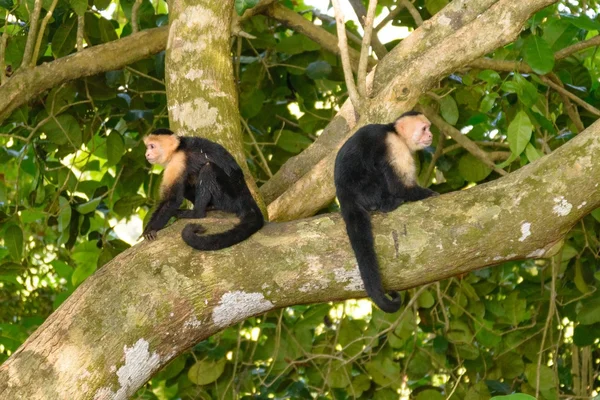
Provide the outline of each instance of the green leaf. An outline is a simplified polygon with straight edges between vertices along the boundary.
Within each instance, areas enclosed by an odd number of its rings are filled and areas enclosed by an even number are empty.
[[[295,154],[299,153],[313,143],[309,138],[301,134],[291,131],[287,130],[283,130],[280,135],[276,145],[282,149]]]
[[[77,266],[71,277],[72,283],[75,287],[76,286],[83,282],[86,278],[94,273],[97,267],[97,261],[101,250],[97,246],[96,241],[88,241],[75,246],[71,255]]]
[[[591,18],[584,14],[578,16],[574,16],[569,14],[561,14],[561,18],[566,20],[578,28],[590,31],[595,30],[597,31],[600,30],[600,23],[596,21],[591,19]]]
[[[142,205],[146,202],[146,199],[140,195],[136,194],[132,196],[127,196],[120,199],[115,203],[113,207],[113,211],[122,217],[126,217],[130,215],[136,208]]]
[[[88,2],[87,0],[69,0],[69,3],[71,7],[75,12],[78,16],[83,16],[87,10]]]
[[[490,399],[491,400],[536,400],[535,398],[529,395],[520,393],[515,393],[517,394],[512,394],[504,396],[495,396]]]
[[[294,55],[302,53],[308,51],[315,51],[321,49],[320,45],[303,35],[296,34],[291,36],[283,38],[275,47],[278,52],[282,52],[290,55]]]
[[[11,10],[14,6],[14,4],[12,0],[0,0],[0,7],[1,7],[7,10]]]
[[[583,305],[579,311],[577,315],[577,321],[581,324],[585,325],[589,325],[594,324],[600,322],[600,298],[594,298],[583,303]]]
[[[332,363],[331,368],[329,372],[326,377],[326,381],[329,386],[333,388],[337,388],[341,389],[347,387],[350,383],[351,371],[352,363],[344,363],[338,360],[334,360]]]
[[[433,296],[429,290],[426,290],[422,292],[417,301],[418,301],[418,306],[421,308],[430,308],[435,304],[435,300]]]
[[[431,15],[435,15],[437,13],[442,9],[448,4],[448,0],[425,0],[425,6],[427,10]]]
[[[111,22],[105,18],[101,17],[98,22],[98,25],[100,33],[100,38],[103,44],[104,43],[112,41],[119,39],[116,32],[115,28]]]
[[[249,119],[258,115],[262,108],[265,100],[266,96],[262,90],[251,90],[243,93],[240,97],[240,110],[242,115],[245,119]]]
[[[500,94],[493,92],[485,95],[482,99],[479,107],[479,111],[483,113],[486,113],[491,111],[495,104],[496,99],[498,99]]]
[[[123,139],[117,131],[113,130],[107,137],[107,165],[110,166],[116,165],[120,161],[125,149]]]
[[[536,73],[543,75],[549,73],[554,68],[554,54],[549,44],[541,37],[533,35],[526,39],[525,44],[523,49],[524,53],[524,59]]]
[[[446,398],[440,392],[440,391],[432,389],[427,389],[427,390],[420,391],[416,397],[416,400],[443,400]]]
[[[327,78],[332,71],[331,65],[325,61],[320,60],[311,63],[308,65],[305,71],[308,77],[314,80]]]
[[[48,140],[55,144],[62,145],[69,143],[73,148],[78,149],[82,143],[82,133],[79,125],[76,119],[71,114],[62,114],[57,117],[51,118],[41,129],[46,135]]]
[[[58,228],[59,232],[66,232],[70,223],[72,211],[68,200],[63,197],[59,197],[59,205],[58,224]]]
[[[194,384],[199,385],[206,385],[216,381],[220,377],[224,370],[226,362],[224,358],[218,361],[200,361],[194,364],[188,371],[188,377]]]
[[[22,257],[23,249],[23,232],[19,226],[13,224],[8,227],[5,232],[4,243],[8,250],[10,254],[12,259],[16,261],[20,261]]]
[[[258,4],[259,0],[235,0],[234,6],[236,11],[239,16],[241,16],[245,11],[254,7]]]
[[[473,182],[477,182],[481,181],[487,177],[492,171],[492,169],[486,165],[472,154],[468,153],[461,157],[459,164],[459,171],[464,178],[468,181]]]
[[[542,157],[542,154],[530,143],[528,143],[525,150],[525,153],[527,157],[530,162],[533,162]]]
[[[55,58],[60,58],[70,54],[75,47],[76,43],[77,23],[77,18],[73,16],[59,26],[53,35],[51,44],[52,52]],[[85,1],[85,6],[87,6],[87,1]]]
[[[508,128],[507,137],[512,153],[519,156],[525,149],[531,138],[533,126],[527,114],[523,111],[519,111],[510,124]]]
[[[85,203],[80,204],[75,207],[77,211],[81,214],[87,214],[94,211],[97,207],[103,198],[99,197],[94,199],[93,199]]]
[[[556,386],[554,374],[552,370],[548,367],[542,364],[539,368],[540,375],[539,388],[541,390],[547,390],[552,388]],[[529,385],[536,388],[538,367],[537,364],[528,364],[525,369],[525,375],[527,378]]]
[[[531,108],[537,103],[539,96],[538,92],[535,86],[521,75],[516,72],[514,76],[514,81],[519,88],[518,92],[517,92],[519,99],[526,107]]]
[[[50,263],[58,276],[67,280],[69,280],[70,279],[73,272],[73,268],[67,264],[63,262],[58,260],[55,260]]]
[[[396,382],[400,373],[400,368],[398,363],[387,357],[379,356],[364,364],[366,370],[372,378],[375,383],[382,386],[387,386]]]
[[[459,117],[459,113],[457,104],[453,97],[448,95],[440,99],[441,112],[442,116],[449,124],[454,125],[457,123]]]
[[[499,83],[503,80],[502,79],[498,72],[491,70],[482,70],[477,76],[478,78],[486,82],[491,83]]]

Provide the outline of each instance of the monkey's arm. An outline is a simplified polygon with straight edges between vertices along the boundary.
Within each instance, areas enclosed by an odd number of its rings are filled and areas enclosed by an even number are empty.
[[[177,214],[179,205],[183,202],[184,185],[181,178],[179,180],[166,190],[164,197],[158,207],[154,212],[142,234],[146,240],[152,240],[156,239],[156,232],[164,227],[172,216]]]
[[[425,199],[429,197],[438,196],[440,194],[436,192],[427,188],[422,187],[417,185],[408,188],[406,192],[406,196],[408,201],[416,201]]]

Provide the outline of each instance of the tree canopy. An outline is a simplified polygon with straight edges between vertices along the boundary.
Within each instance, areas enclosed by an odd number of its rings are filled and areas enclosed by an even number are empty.
[[[600,207],[600,107],[599,2],[538,0],[340,0],[341,10],[310,0],[68,0],[0,0],[0,345],[0,399],[70,399],[325,398],[482,400],[508,394],[510,399],[590,398],[598,394],[600,315]],[[367,301],[334,197],[332,160],[344,140],[364,124],[389,122],[408,109],[420,110],[433,122],[434,144],[418,155],[419,181],[443,196],[404,206],[392,213],[372,217],[386,287],[403,291],[404,307],[396,314],[384,314]],[[272,222],[246,242],[221,252],[193,252],[180,240],[180,221],[160,232],[156,243],[135,243],[158,197],[161,168],[146,163],[142,137],[158,127],[169,127],[183,135],[199,135],[224,144],[244,168],[252,190]],[[211,213],[203,225],[218,230],[232,223],[224,215]]]

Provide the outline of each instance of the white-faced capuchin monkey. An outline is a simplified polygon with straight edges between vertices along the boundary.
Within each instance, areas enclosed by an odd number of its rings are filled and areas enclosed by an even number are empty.
[[[399,310],[402,302],[397,292],[390,293],[391,299],[387,297],[383,288],[374,246],[374,242],[369,211],[391,212],[406,201],[416,201],[438,194],[432,190],[418,186],[413,155],[416,151],[423,149],[432,143],[431,122],[419,112],[410,111],[403,114],[393,123],[367,125],[358,130],[341,148],[336,158],[334,176],[337,196],[347,231],[367,293],[381,310],[391,313]]]
[[[262,213],[252,196],[245,182],[243,172],[232,156],[223,146],[203,138],[178,136],[168,129],[157,129],[144,138],[146,149],[145,158],[152,164],[160,164],[165,168],[161,185],[161,200],[143,233],[144,239],[155,240],[156,232],[164,227],[172,216],[180,218],[204,218],[208,208],[233,213],[240,219],[240,223],[231,229],[222,233],[200,236],[205,230],[200,224],[187,224],[182,231],[182,238],[189,246],[199,250],[217,250],[231,246],[246,239],[262,227],[264,220]],[[193,210],[179,210],[184,197],[193,203]]]

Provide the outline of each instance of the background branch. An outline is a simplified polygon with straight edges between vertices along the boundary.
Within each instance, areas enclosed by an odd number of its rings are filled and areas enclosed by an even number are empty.
[[[350,99],[357,113],[360,109],[360,102],[361,100],[355,84],[350,62],[345,26],[344,16],[339,3],[339,0],[332,0],[335,11],[338,40],[338,46],[340,50],[340,54],[342,63],[345,81]]]
[[[21,66],[26,68],[30,65],[37,37],[37,31],[39,18],[41,11],[43,0],[35,0],[34,7],[33,11],[29,10],[30,17],[29,20],[29,30],[25,47],[22,61]]]
[[[358,93],[362,99],[367,99],[367,85],[366,81],[367,73],[367,65],[369,54],[369,50],[371,42],[371,38],[373,31],[373,27],[375,12],[377,5],[377,0],[370,0],[367,14],[363,21],[364,35],[362,42],[357,78]],[[363,19],[360,16],[359,19]]]
[[[365,22],[368,14],[361,0],[348,0],[353,8],[358,19],[360,23],[365,31],[366,36]],[[384,45],[380,41],[377,35],[377,31],[375,31],[368,43],[370,43],[378,59],[383,58],[388,52]],[[371,23],[371,30],[373,30],[373,23]],[[364,42],[364,36],[363,39]]]

